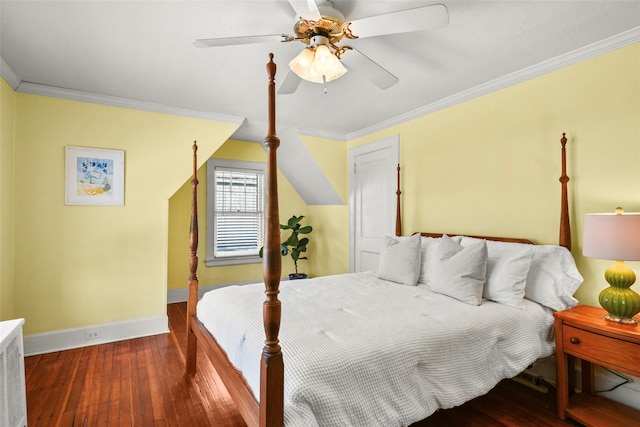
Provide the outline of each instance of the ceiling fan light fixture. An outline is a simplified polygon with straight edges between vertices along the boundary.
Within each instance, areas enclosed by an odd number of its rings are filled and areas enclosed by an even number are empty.
[[[327,46],[323,45],[317,45],[315,52],[315,57],[312,66],[313,71],[321,75],[328,75],[333,71],[335,64],[338,60],[331,52]]]
[[[291,70],[301,78],[307,80],[311,80],[310,71],[311,71],[315,56],[312,48],[305,48],[292,60],[290,61],[289,66]]]
[[[332,68],[329,73],[325,75],[327,83],[329,81],[335,80],[345,74],[347,70],[338,58],[333,55],[332,55],[335,60],[335,61]]]
[[[347,70],[336,55],[325,44],[319,44],[303,49],[289,64],[290,69],[301,78],[308,81],[316,83],[325,83],[336,79],[345,74]]]
[[[324,84],[326,89],[326,82],[337,79],[347,72],[342,60],[347,61],[349,69],[361,68],[360,74],[380,89],[387,89],[397,83],[399,79],[383,67],[353,47],[343,45],[341,41],[394,34],[407,33],[445,27],[449,21],[447,7],[441,3],[380,14],[353,20],[347,20],[343,13],[333,7],[330,0],[288,0],[296,14],[297,20],[294,25],[292,34],[278,33],[274,34],[238,36],[195,40],[194,44],[199,47],[228,46],[270,42],[301,42],[307,46],[289,64],[291,71],[285,79],[286,85],[281,85],[280,93],[293,93],[297,88],[301,80]],[[342,56],[348,51],[353,51],[346,57]]]

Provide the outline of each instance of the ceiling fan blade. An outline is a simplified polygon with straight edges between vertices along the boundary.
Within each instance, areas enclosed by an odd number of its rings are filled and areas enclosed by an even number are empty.
[[[447,8],[441,4],[433,5],[379,15],[352,21],[349,25],[349,28],[354,35],[360,38],[384,35],[418,31],[441,28],[448,25],[449,19]]]
[[[386,89],[396,84],[399,80],[398,78],[380,65],[356,49],[352,48],[351,50],[345,53],[341,60],[348,68],[350,70],[365,77],[381,89]]]
[[[278,90],[276,93],[285,95],[294,93],[297,89],[299,85],[302,80],[297,74],[290,70],[289,70]]]
[[[193,41],[194,46],[199,47],[212,47],[237,45],[272,42],[289,41],[293,40],[293,38],[284,34],[274,34],[272,35],[257,35],[249,36],[229,37],[225,37],[206,39],[198,39]]]
[[[289,0],[290,4],[297,14],[297,18],[302,18],[313,21],[317,21],[321,19],[321,15],[318,8],[317,3],[313,0]]]

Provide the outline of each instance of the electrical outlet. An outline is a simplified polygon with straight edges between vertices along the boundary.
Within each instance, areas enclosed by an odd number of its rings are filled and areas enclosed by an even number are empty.
[[[85,332],[85,339],[87,340],[91,340],[96,339],[101,337],[101,331],[97,330],[89,330]]]

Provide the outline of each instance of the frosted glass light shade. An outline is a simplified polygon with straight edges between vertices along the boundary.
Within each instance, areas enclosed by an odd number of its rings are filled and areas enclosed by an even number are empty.
[[[610,214],[606,213],[604,214],[586,214],[584,218],[583,255],[588,257],[613,260],[634,261],[640,261],[640,213],[634,213]]]
[[[320,45],[316,47],[315,58],[312,65],[313,71],[320,75],[329,75],[333,70],[335,64],[338,60],[330,51],[325,45]]]
[[[328,74],[326,76],[326,81],[331,81],[336,79],[340,77],[347,72],[347,70],[340,61],[340,60],[333,55],[332,55],[335,59],[335,61],[332,68]]]
[[[289,65],[290,69],[300,77],[306,80],[309,80],[309,73],[311,69],[312,65],[314,61],[314,54],[313,49],[305,48],[292,60],[290,61]]]
[[[316,70],[315,63],[318,61],[316,52],[311,48],[306,48],[289,63],[290,69],[300,77],[305,80],[317,83],[323,83],[323,75]],[[319,67],[322,71],[326,71],[325,78],[327,82],[334,80],[342,76],[347,70],[336,56],[330,52],[327,47],[320,45],[316,49],[323,47],[326,52],[321,54],[322,58],[319,63]],[[329,63],[330,67],[325,66]],[[328,56],[322,56],[328,53]]]

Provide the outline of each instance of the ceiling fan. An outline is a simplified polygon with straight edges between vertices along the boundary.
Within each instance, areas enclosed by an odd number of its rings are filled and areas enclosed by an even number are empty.
[[[397,77],[361,52],[351,46],[340,44],[345,39],[353,39],[433,29],[445,27],[449,22],[448,11],[444,5],[437,4],[383,14],[356,20],[348,21],[341,12],[333,7],[329,1],[319,5],[313,0],[288,0],[299,18],[293,27],[294,35],[285,34],[255,35],[199,39],[193,42],[196,47],[214,47],[280,41],[284,42],[299,41],[307,45],[289,64],[290,70],[277,92],[281,94],[289,94],[295,92],[302,79],[313,82],[324,83],[326,92],[326,83],[340,77],[349,69],[356,69],[375,85],[382,89],[386,89],[399,82]]]

